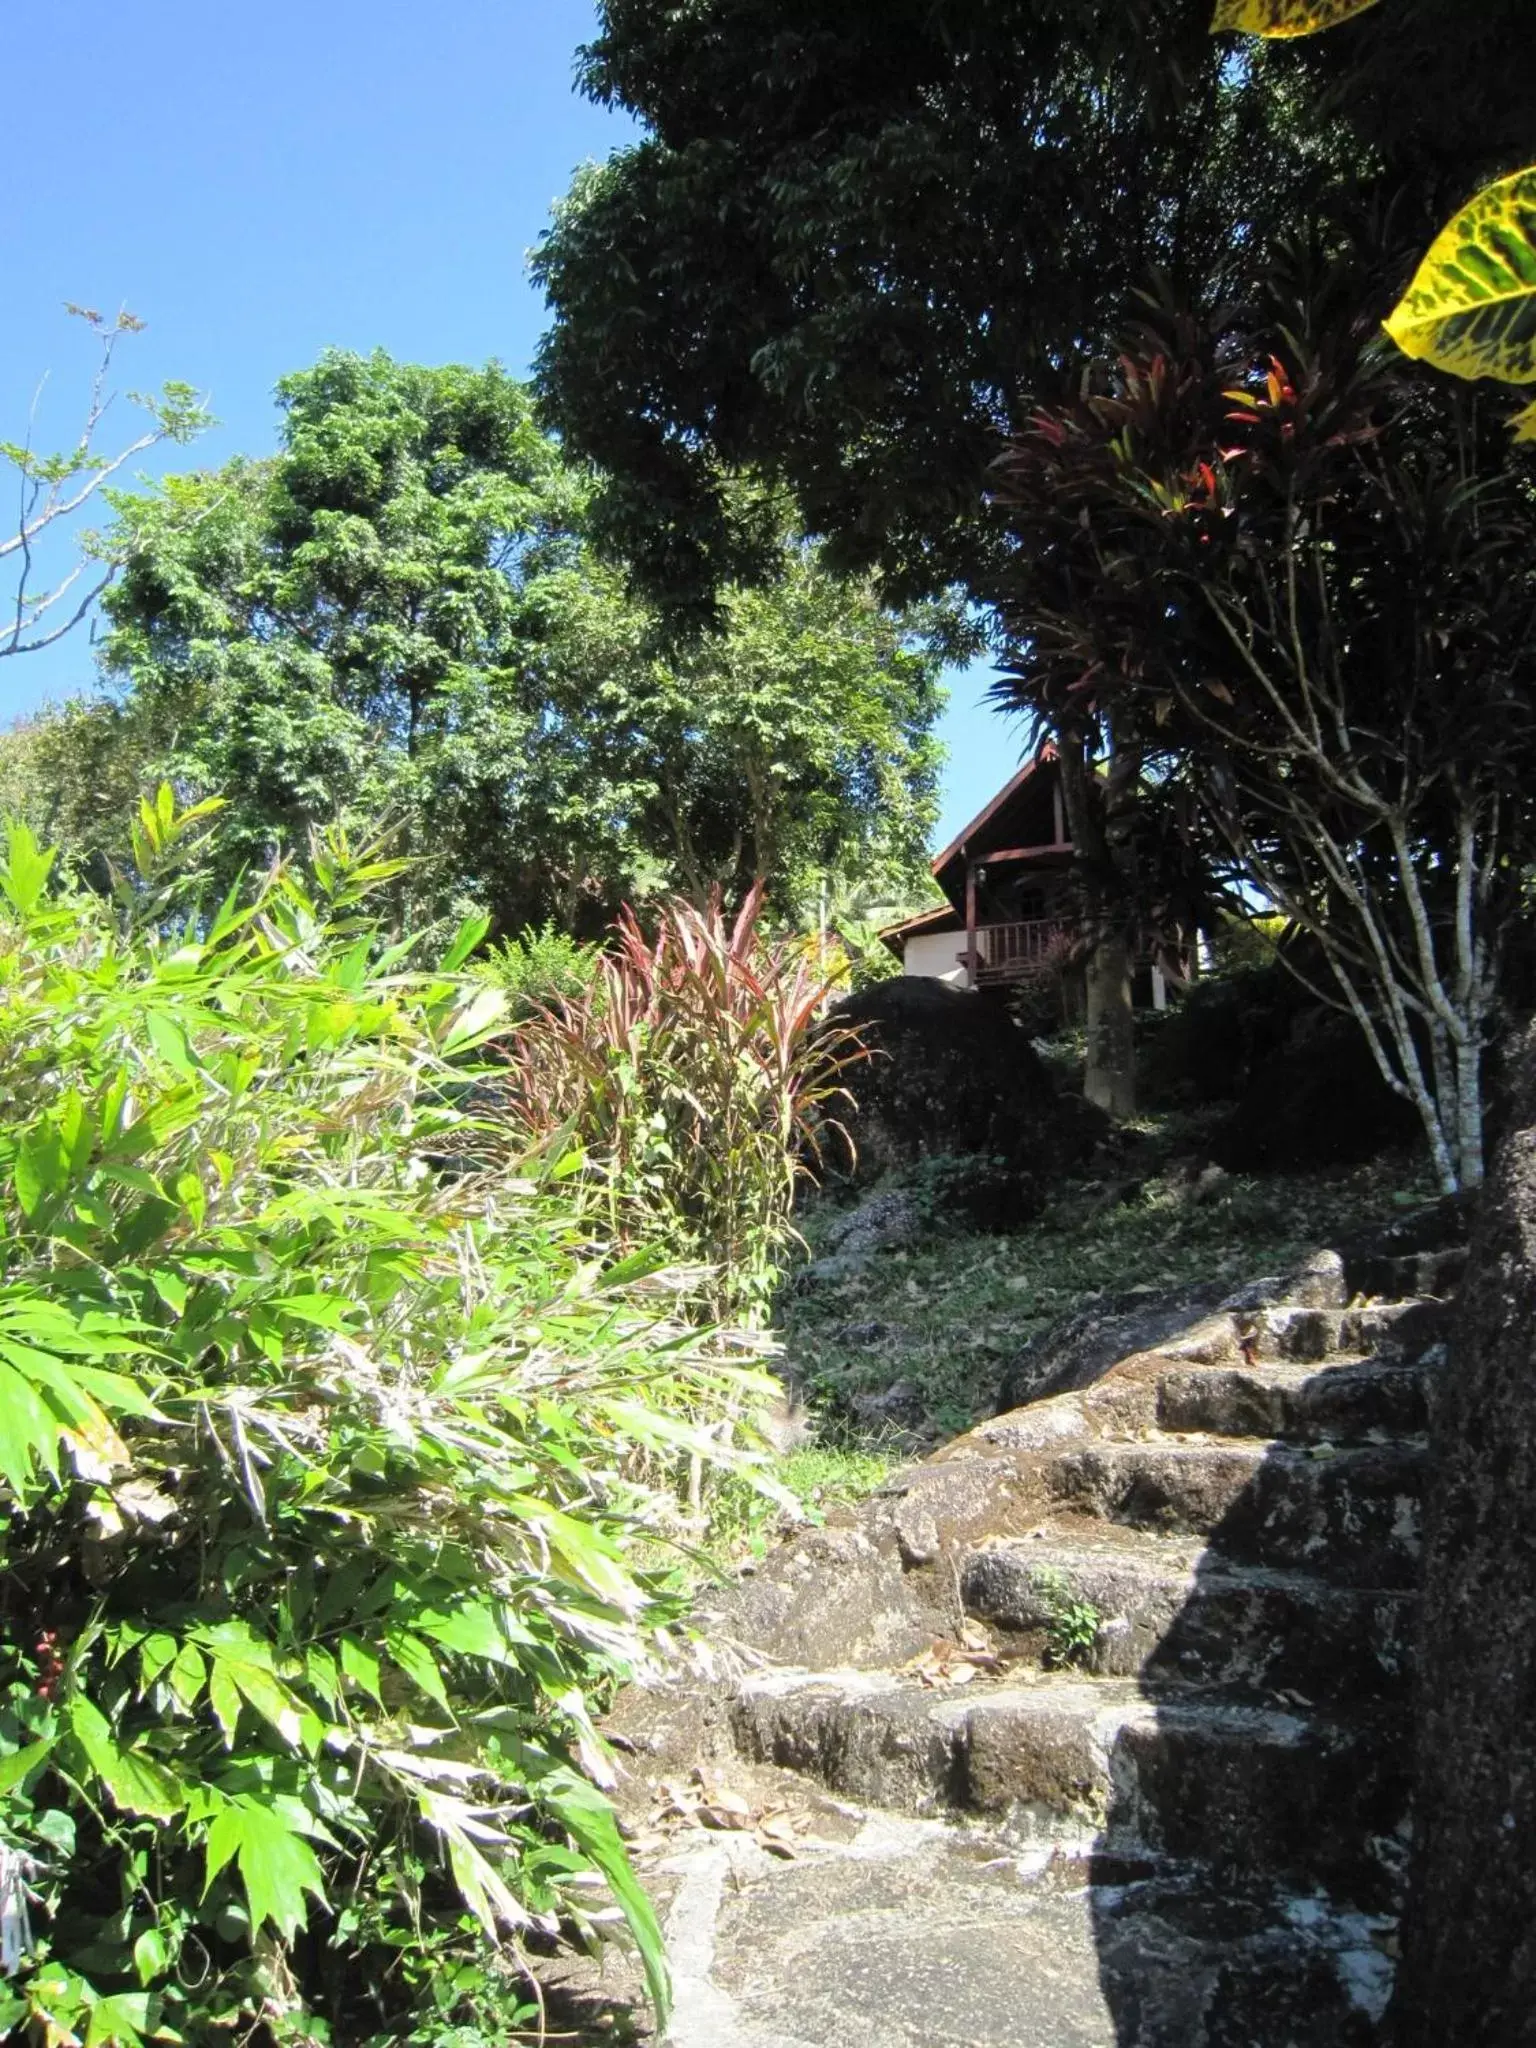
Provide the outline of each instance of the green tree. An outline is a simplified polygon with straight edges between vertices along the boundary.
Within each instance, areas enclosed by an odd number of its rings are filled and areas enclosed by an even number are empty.
[[[799,0],[708,0],[686,9],[609,0],[583,74],[587,91],[644,123],[643,140],[578,179],[535,262],[556,319],[539,358],[542,395],[568,446],[600,465],[596,526],[668,607],[707,612],[724,580],[762,575],[767,558],[761,524],[740,516],[739,473],[764,475],[785,487],[840,566],[874,571],[904,597],[958,586],[987,609],[1006,585],[1010,541],[986,487],[1002,435],[1079,350],[1105,339],[1154,265],[1191,297],[1225,298],[1275,225],[1311,207],[1341,157],[1365,165],[1295,83],[1297,70],[1258,43],[1225,50],[1211,42],[1206,0],[1012,0],[985,8],[911,0],[827,10]],[[1086,961],[1094,1020],[1089,1089],[1122,1111],[1131,1107],[1129,979],[1124,948],[1107,918]],[[1058,734],[1087,788],[1081,734]]]
[[[1398,0],[1307,44],[1212,40],[1207,0],[1008,0],[984,8],[924,0],[825,9],[801,0],[698,0],[688,7],[608,0],[582,75],[588,92],[638,118],[643,139],[577,181],[537,260],[555,319],[539,364],[544,400],[567,442],[606,473],[596,517],[669,604],[706,607],[722,581],[763,560],[762,530],[737,516],[734,476],[755,470],[789,486],[807,530],[828,536],[838,562],[874,567],[906,594],[956,583],[989,607],[1009,588],[1012,546],[987,488],[1002,438],[1120,329],[1154,265],[1171,297],[1204,308],[1240,302],[1278,235],[1297,219],[1338,222],[1364,195],[1396,210],[1408,242],[1444,215],[1446,183],[1503,160],[1530,133],[1536,101],[1524,1]],[[1103,937],[1087,961],[1103,1056],[1094,1089],[1123,1107],[1129,1099],[1127,978],[1112,916],[1094,917]],[[1122,816],[1091,863],[1086,893],[1113,903],[1129,890],[1118,852],[1135,834]],[[1086,781],[1082,732],[1063,724],[1057,734]]]
[[[1531,476],[1505,459],[1500,408],[1414,370],[1379,337],[1376,318],[1391,292],[1359,265],[1311,257],[1276,270],[1241,320],[1172,315],[1127,338],[1116,361],[1086,368],[1078,397],[1040,409],[1002,463],[999,486],[1019,536],[1011,617],[1020,651],[1004,695],[1017,708],[1088,699],[1162,759],[1221,853],[1227,870],[1308,932],[1331,973],[1333,999],[1359,1021],[1388,1083],[1417,1108],[1444,1187],[1473,1186],[1482,1178],[1482,1057],[1493,1020],[1499,939],[1532,842],[1536,617]]]
[[[83,875],[99,888],[110,886],[108,850],[124,859],[130,846],[127,822],[143,789],[154,786],[156,763],[144,724],[106,696],[52,703],[21,719],[0,738],[0,816],[26,823],[43,843],[70,850]]]
[[[871,588],[832,575],[812,550],[790,548],[778,578],[767,588],[726,590],[715,629],[609,683],[618,714],[630,728],[639,836],[697,901],[716,884],[739,896],[759,874],[773,879],[775,908],[804,920],[825,890],[858,878],[902,893],[922,875],[936,812],[940,750],[931,730],[941,703],[939,656],[968,642],[952,616],[936,608],[924,618],[896,619],[882,609]]]
[[[1003,541],[984,508],[986,470],[1024,389],[1112,327],[1154,263],[1187,292],[1219,291],[1267,230],[1305,206],[1321,167],[1306,151],[1306,99],[1278,82],[1296,73],[1259,44],[1222,49],[1208,37],[1208,0],[1006,0],[988,7],[910,0],[827,8],[802,0],[702,0],[687,7],[607,0],[581,75],[586,91],[643,123],[643,139],[578,178],[535,262],[556,319],[541,354],[541,390],[568,446],[600,465],[603,528],[669,604],[705,603],[722,582],[759,571],[772,552],[759,521],[742,518],[730,480],[747,470],[789,485],[807,530],[834,540],[839,564],[880,568],[906,594],[960,584],[989,599]]]
[[[277,458],[169,480],[157,495],[119,501],[128,568],[110,601],[104,668],[123,685],[123,717],[188,788],[228,795],[227,857],[264,864],[279,844],[302,848],[309,825],[338,816],[354,821],[397,810],[403,852],[446,853],[423,826],[430,777],[454,809],[467,759],[479,789],[524,763],[533,714],[522,700],[519,649],[528,587],[549,551],[567,546],[559,458],[532,422],[518,387],[499,370],[425,370],[335,353],[279,386],[284,445]]]
[[[679,645],[585,538],[589,481],[534,424],[525,392],[499,369],[430,369],[334,353],[282,385],[283,447],[273,459],[170,480],[156,496],[121,499],[115,540],[128,564],[111,598],[104,664],[117,696],[43,719],[11,738],[7,776],[30,818],[59,829],[75,854],[121,860],[82,786],[172,778],[189,794],[227,797],[226,863],[264,865],[279,846],[301,850],[314,824],[394,825],[398,850],[413,861],[400,909],[418,924],[482,905],[505,934],[554,916],[567,928],[598,931],[620,902],[669,888],[747,887],[761,873],[780,912],[795,912],[822,874],[874,870],[903,882],[921,864],[934,807],[939,667],[965,636],[948,611],[895,616],[775,526],[773,582],[726,596],[715,631]]]

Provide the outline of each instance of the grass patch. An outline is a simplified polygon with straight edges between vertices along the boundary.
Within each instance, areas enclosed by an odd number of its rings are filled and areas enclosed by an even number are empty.
[[[822,1511],[855,1504],[880,1489],[900,1462],[895,1452],[873,1448],[842,1448],[830,1443],[818,1443],[788,1455],[778,1475],[784,1484],[799,1497],[807,1511]]]
[[[910,1250],[884,1250],[836,1278],[813,1282],[803,1275],[781,1293],[776,1331],[824,1435],[858,1444],[856,1398],[906,1381],[922,1396],[933,1434],[957,1434],[991,1411],[1002,1367],[1031,1337],[1102,1298],[1139,1289],[1154,1292],[1218,1278],[1236,1287],[1301,1260],[1309,1251],[1435,1193],[1419,1160],[1392,1156],[1351,1171],[1224,1179],[1200,1201],[1169,1162],[1190,1137],[1187,1124],[1147,1120],[1127,1133],[1125,1149],[1112,1176],[1064,1184],[1041,1219],[1007,1236],[935,1228],[931,1237]],[[804,1228],[814,1254],[832,1209],[809,1213]]]
[[[742,1478],[730,1477],[719,1484],[710,1504],[708,1539],[701,1553],[716,1569],[725,1570],[747,1558],[763,1556],[772,1540],[798,1521],[818,1522],[840,1509],[852,1506],[880,1489],[903,1459],[894,1447],[883,1448],[878,1444],[840,1443],[830,1432],[828,1438],[791,1452],[778,1461],[773,1476],[799,1504],[798,1516],[785,1512]]]

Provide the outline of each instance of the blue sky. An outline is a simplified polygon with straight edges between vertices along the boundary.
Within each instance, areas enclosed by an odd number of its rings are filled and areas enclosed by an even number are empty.
[[[197,444],[147,468],[205,465],[274,444],[273,384],[332,344],[429,362],[499,360],[522,373],[546,319],[525,261],[574,167],[623,143],[629,128],[572,92],[574,50],[593,31],[591,0],[456,0],[434,10],[393,0],[287,0],[216,9],[184,0],[53,0],[11,26],[7,153],[23,180],[0,215],[0,262],[10,290],[0,335],[0,439],[21,439],[39,379],[38,445],[71,438],[92,368],[91,338],[62,312],[65,301],[132,310],[149,324],[122,353],[120,385],[143,389],[178,377],[206,392],[220,424]],[[988,798],[1018,758],[1018,732],[980,707],[987,674],[957,676],[943,735],[950,748],[940,843]],[[90,648],[79,635],[38,656],[0,663],[0,720],[91,681]],[[131,417],[121,399],[107,437],[130,438]]]

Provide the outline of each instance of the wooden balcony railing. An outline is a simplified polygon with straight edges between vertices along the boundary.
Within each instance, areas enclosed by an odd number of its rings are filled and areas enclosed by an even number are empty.
[[[976,986],[994,985],[1025,979],[1041,971],[1068,937],[1067,926],[1059,919],[1045,918],[977,926],[976,937],[978,959],[973,979]]]

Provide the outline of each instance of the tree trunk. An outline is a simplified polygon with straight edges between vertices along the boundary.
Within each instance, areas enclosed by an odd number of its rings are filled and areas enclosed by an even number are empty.
[[[1472,1043],[1457,1047],[1457,1112],[1460,1185],[1464,1190],[1479,1187],[1484,1179],[1483,1115],[1480,1031],[1482,1020],[1480,1016],[1474,1020]]]
[[[1126,928],[1126,908],[1131,878],[1124,872],[1130,849],[1130,826],[1134,815],[1137,763],[1128,750],[1112,746],[1110,770],[1097,797],[1085,732],[1064,726],[1058,736],[1062,789],[1076,857],[1076,874],[1089,948],[1084,964],[1087,1020],[1084,1092],[1088,1099],[1118,1119],[1135,1112],[1135,1070],[1130,948]]]
[[[1100,933],[1086,964],[1086,1041],[1085,1096],[1117,1120],[1129,1117],[1135,1112],[1135,1074],[1130,952],[1123,931],[1107,928]]]

